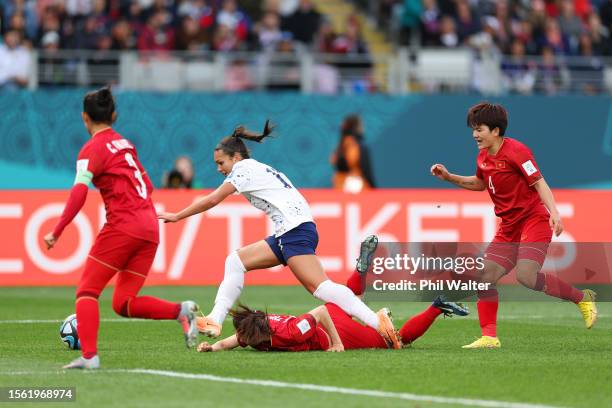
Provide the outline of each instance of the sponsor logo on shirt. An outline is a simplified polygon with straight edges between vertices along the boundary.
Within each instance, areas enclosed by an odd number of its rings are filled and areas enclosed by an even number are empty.
[[[522,166],[528,176],[530,176],[537,172],[538,171],[537,169],[531,160],[527,160],[526,162],[522,163]]]
[[[300,331],[302,335],[309,331],[311,329],[311,325],[310,324],[306,319],[302,319],[301,321],[297,323],[297,327]]]

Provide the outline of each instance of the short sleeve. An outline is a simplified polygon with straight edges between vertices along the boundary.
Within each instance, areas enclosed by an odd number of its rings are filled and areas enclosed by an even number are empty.
[[[517,145],[511,158],[514,165],[521,173],[530,186],[534,184],[543,177],[539,169],[531,151],[525,145]]]
[[[234,166],[231,172],[226,178],[224,182],[232,184],[236,189],[238,193],[247,192],[251,190],[253,183],[253,173],[251,168],[242,162],[237,162]]]
[[[316,331],[316,327],[317,323],[313,315],[309,314],[304,314],[288,322],[288,328],[291,338],[297,343],[301,343],[307,340],[314,335]]]
[[[76,164],[76,175],[74,184],[83,183],[81,184],[89,185],[94,177],[102,173],[102,168],[100,155],[95,154],[92,150],[91,145],[86,145],[81,150],[78,156]]]
[[[476,177],[482,180],[484,179],[484,177],[482,173],[482,171],[480,167],[480,166],[477,165],[476,170]]]

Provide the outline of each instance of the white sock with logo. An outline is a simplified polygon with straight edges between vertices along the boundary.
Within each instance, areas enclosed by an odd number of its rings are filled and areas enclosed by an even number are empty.
[[[374,329],[378,329],[379,323],[379,318],[372,310],[347,287],[336,283],[330,280],[326,280],[319,285],[313,294],[316,298],[326,302],[334,303],[350,315],[357,318]]]
[[[234,251],[226,257],[224,279],[220,285],[216,296],[214,306],[208,317],[217,323],[222,324],[228,312],[240,295],[244,285],[244,275],[246,270],[236,251]]]

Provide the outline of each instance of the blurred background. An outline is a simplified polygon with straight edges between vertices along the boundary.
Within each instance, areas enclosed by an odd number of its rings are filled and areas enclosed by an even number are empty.
[[[0,220],[13,239],[0,250],[0,285],[35,284],[75,284],[93,236],[106,217],[98,196],[91,194],[85,209],[67,230],[63,248],[48,254],[40,249],[40,236],[56,222],[73,181],[76,156],[88,137],[80,117],[84,92],[110,84],[118,102],[117,130],[135,144],[140,159],[158,190],[153,197],[159,209],[176,210],[187,205],[205,189],[214,188],[222,182],[212,159],[215,144],[240,124],[259,131],[268,117],[277,125],[276,138],[252,147],[254,157],[284,172],[309,200],[321,231],[320,255],[327,272],[349,273],[361,238],[372,232],[389,241],[467,240],[488,242],[495,230],[496,220],[486,193],[463,192],[430,176],[429,169],[434,162],[444,163],[453,173],[474,174],[477,149],[465,120],[468,107],[484,99],[504,104],[510,113],[509,134],[530,146],[549,184],[555,189],[566,227],[561,241],[610,242],[610,221],[606,214],[612,188],[612,25],[612,0],[174,0],[0,0],[0,112]],[[161,227],[162,239],[151,278],[151,284],[218,284],[227,252],[264,236],[269,229],[263,214],[238,197],[206,214],[199,234],[200,221]],[[248,278],[263,284],[296,283],[290,272],[266,271]]]
[[[136,143],[142,160],[157,187],[190,188],[213,187],[221,181],[212,167],[211,147],[240,123],[257,128],[268,117],[278,124],[278,139],[255,148],[255,156],[283,170],[298,186],[316,188],[334,187],[354,192],[373,187],[444,187],[426,174],[431,161],[441,161],[457,172],[472,172],[475,150],[464,124],[467,107],[483,98],[506,104],[510,113],[509,134],[530,144],[551,184],[556,187],[610,188],[612,143],[610,96],[612,89],[612,0],[174,0],[0,0],[0,105],[4,119],[0,125],[0,170],[3,174],[20,173],[21,177],[0,180],[0,188],[65,188],[71,184],[75,157],[86,136],[78,115],[84,90],[111,84],[119,102],[118,130]],[[567,159],[580,156],[579,161],[588,160],[589,172],[568,165]]]

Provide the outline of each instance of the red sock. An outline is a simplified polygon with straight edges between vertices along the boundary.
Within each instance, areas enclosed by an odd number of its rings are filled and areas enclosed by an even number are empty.
[[[414,316],[407,321],[400,330],[402,342],[406,344],[413,342],[427,331],[434,321],[442,312],[437,308],[433,306],[429,306],[426,310],[417,315]]]
[[[483,336],[497,337],[496,332],[496,323],[499,300],[497,289],[488,289],[490,290],[478,292],[478,297],[477,306],[479,319],[481,330]]]
[[[86,296],[88,297],[81,297],[76,300],[77,330],[81,346],[82,356],[87,359],[91,358],[97,354],[97,339],[99,327],[99,309],[98,300],[95,298]]]
[[[358,296],[363,294],[365,290],[365,275],[362,276],[358,271],[354,271],[352,275],[348,278],[346,286],[352,290],[354,294]]]
[[[544,291],[547,295],[570,301],[571,301],[577,304],[583,299],[583,292],[580,290],[570,285],[553,274],[543,274],[541,273],[537,275],[544,275]],[[538,280],[541,280],[540,276],[538,276]]]
[[[169,320],[178,318],[181,308],[181,304],[168,301],[154,297],[148,296],[140,296],[128,300],[127,310],[129,314],[129,317],[136,318],[152,319]]]

